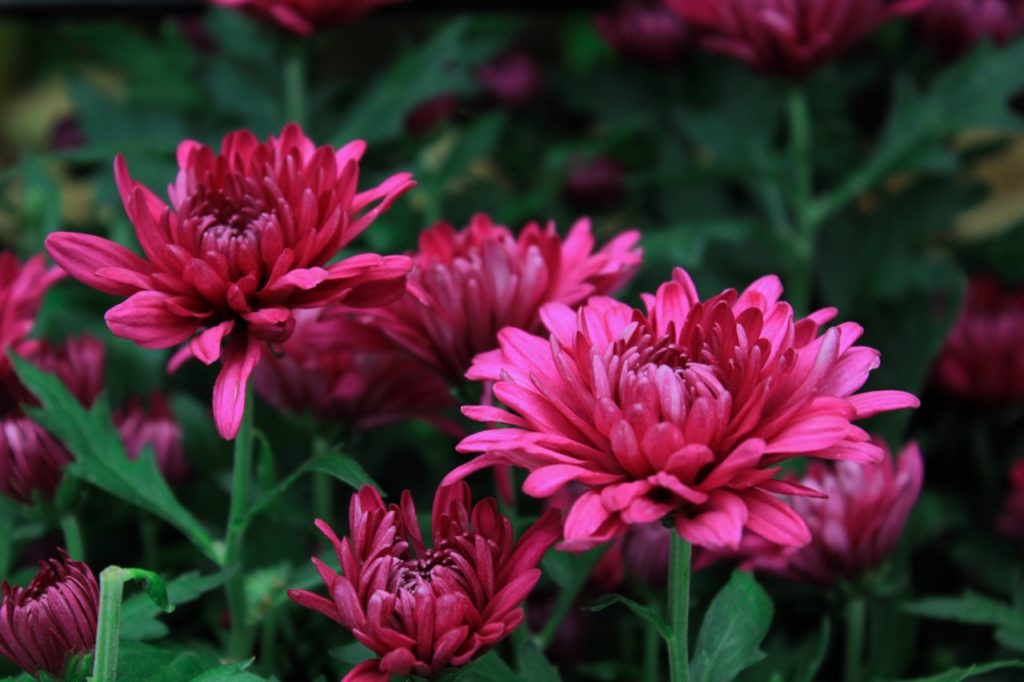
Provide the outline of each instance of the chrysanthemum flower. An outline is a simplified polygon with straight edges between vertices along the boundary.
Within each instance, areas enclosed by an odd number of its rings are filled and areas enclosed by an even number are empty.
[[[397,346],[378,327],[360,322],[351,311],[340,305],[319,311],[307,310],[296,312],[296,330],[289,340],[266,353],[254,376],[255,390],[266,400],[280,409],[301,412],[307,411],[324,421],[339,422],[351,428],[368,429],[410,418],[431,418],[453,403],[448,386],[440,375]]]
[[[42,254],[32,257],[23,264],[11,252],[1,251],[0,256],[0,352],[0,381],[6,380],[13,372],[7,353],[12,350],[21,355],[30,354],[39,342],[26,338],[31,332],[44,295],[50,286],[64,276],[59,268],[47,268]]]
[[[138,397],[132,398],[126,405],[114,414],[113,420],[125,444],[126,453],[130,459],[136,459],[146,446],[151,446],[158,468],[168,482],[174,483],[184,478],[188,471],[188,464],[184,450],[184,434],[171,409],[166,397],[161,392],[150,395],[148,408]]]
[[[949,393],[982,403],[1015,403],[1024,400],[1024,354],[1020,351],[1024,343],[1024,290],[1006,290],[990,277],[977,277],[971,280],[960,317],[950,332],[943,350],[935,365],[934,378],[939,387]]]
[[[932,0],[922,12],[918,22],[924,38],[941,57],[951,60],[966,53],[982,39],[988,38],[998,43],[1006,43],[1024,31],[1024,3],[1020,0]]]
[[[544,227],[531,222],[516,236],[506,227],[494,224],[487,215],[477,214],[466,229],[459,231],[444,222],[422,232],[409,281],[409,292],[400,301],[373,311],[369,317],[399,344],[456,383],[461,379],[477,353],[496,348],[498,331],[507,326],[533,330],[539,323],[538,311],[542,305],[553,301],[575,306],[593,294],[610,294],[625,285],[639,266],[643,253],[635,246],[640,234],[634,231],[622,233],[597,252],[588,219],[578,221],[564,240],[556,233],[553,222]]]
[[[534,59],[525,52],[509,52],[481,66],[477,72],[477,78],[489,96],[499,103],[512,108],[524,107],[533,101],[540,92],[542,81],[540,71]]]
[[[782,286],[776,277],[761,278],[740,295],[731,289],[702,303],[688,275],[681,269],[653,295],[645,295],[646,312],[604,297],[594,297],[576,313],[560,303],[543,307],[541,314],[550,339],[508,327],[500,333],[500,349],[476,357],[468,378],[495,382],[494,394],[508,409],[480,406],[463,408],[466,415],[479,421],[506,424],[511,428],[490,428],[461,441],[459,451],[484,453],[447,476],[448,483],[491,465],[509,464],[529,469],[523,490],[534,497],[548,497],[573,480],[590,488],[574,504],[565,522],[565,548],[579,551],[620,536],[632,525],[654,522],[672,514],[677,532],[692,544],[708,548],[737,547],[745,528],[779,545],[802,545],[811,539],[806,523],[775,495],[821,495],[813,490],[775,478],[781,462],[798,456],[865,461],[877,460],[883,453],[853,421],[881,412],[919,405],[915,396],[899,391],[857,392],[880,361],[878,352],[854,344],[863,330],[849,321],[820,332],[837,311],[828,308],[796,321],[790,306],[780,300]]]
[[[11,587],[5,580],[1,587],[3,598],[0,608],[0,655],[33,676],[42,671],[59,677],[73,656],[91,651],[95,645],[99,604],[99,587],[95,577],[85,563],[71,559],[63,550],[58,550],[60,557],[40,563],[40,570],[27,588]]]
[[[1006,536],[1019,539],[1024,539],[1024,458],[1016,460],[1009,471],[1009,480],[1010,488],[1005,498],[1002,512],[997,523],[998,530]]]
[[[700,42],[708,50],[733,57],[762,72],[799,78],[840,55],[870,34],[877,26],[897,16],[913,14],[926,5],[930,0],[666,0],[666,4],[686,19],[697,29]]]
[[[122,246],[93,235],[61,232],[48,236],[47,247],[54,259],[75,278],[96,289],[128,299],[108,311],[105,320],[113,333],[147,348],[168,348],[189,340],[186,352],[209,365],[221,359],[223,366],[214,386],[213,409],[219,433],[229,439],[236,435],[244,412],[247,381],[266,344],[286,341],[294,326],[293,310],[343,301],[352,306],[380,306],[402,295],[410,261],[407,257],[361,254],[331,263],[332,259],[401,194],[414,184],[407,173],[394,175],[375,188],[357,194],[359,162],[366,145],[356,140],[336,152],[328,146],[316,148],[296,124],[287,125],[281,136],[261,143],[247,130],[226,135],[219,153],[192,140],[178,146],[179,174],[168,190],[170,207],[129,176],[125,160],[118,155],[114,170],[121,197],[146,257],[141,258]]]
[[[293,33],[304,36],[331,25],[347,23],[379,7],[400,2],[403,0],[211,0],[215,4],[235,9],[250,11],[257,15],[268,18]]]
[[[840,580],[853,581],[879,566],[897,545],[908,517],[917,500],[923,481],[923,463],[917,444],[909,444],[895,461],[886,447],[883,460],[871,463],[838,462],[833,465],[818,462],[812,463],[800,484],[826,493],[827,499],[798,498],[793,501],[793,507],[811,531],[811,543],[799,548],[782,548],[754,540],[743,547],[743,559],[748,567],[777,574],[792,580],[807,581],[826,586]]]
[[[349,512],[350,536],[340,540],[322,520],[315,524],[332,542],[342,569],[341,576],[314,557],[331,598],[325,598],[304,590],[289,590],[289,597],[299,605],[320,612],[346,628],[379,657],[360,664],[344,678],[344,682],[387,682],[391,675],[417,675],[433,679],[447,668],[462,666],[486,652],[521,624],[525,615],[520,605],[540,578],[539,560],[559,536],[559,513],[550,510],[515,542],[510,521],[498,513],[495,499],[488,498],[473,505],[467,485],[459,484],[437,490],[432,515],[433,548],[425,547],[410,492],[404,491],[399,505],[386,506],[377,491],[367,485],[352,497]]]
[[[598,30],[607,43],[624,56],[654,65],[669,65],[679,60],[690,43],[691,32],[686,22],[665,6],[661,0],[620,0],[612,10],[597,17],[596,23]]]

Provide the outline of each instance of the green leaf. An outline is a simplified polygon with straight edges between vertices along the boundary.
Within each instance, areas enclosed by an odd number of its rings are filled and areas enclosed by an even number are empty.
[[[527,682],[521,678],[506,664],[496,652],[492,651],[470,664],[462,668],[451,670],[440,678],[438,682]]]
[[[938,597],[923,599],[905,606],[905,610],[913,614],[930,618],[970,624],[991,626],[996,628],[995,636],[998,642],[1007,648],[1018,651],[1024,651],[1024,613],[1012,606],[968,590],[962,597]]]
[[[1017,660],[1007,660],[982,664],[977,664],[966,667],[954,668],[936,675],[903,680],[898,682],[957,682],[998,670],[1013,669],[1024,669],[1024,662]]]
[[[662,637],[668,639],[673,635],[670,628],[664,617],[653,609],[647,606],[619,594],[609,594],[601,597],[585,608],[591,611],[601,611],[615,604],[621,604],[627,607],[638,617],[654,626]]]
[[[144,453],[135,461],[129,460],[120,437],[112,423],[108,409],[102,397],[88,412],[61,383],[57,378],[12,354],[11,359],[18,377],[40,402],[41,408],[23,408],[31,417],[60,440],[74,454],[75,460],[67,469],[70,474],[82,479],[131,504],[152,513],[178,529],[211,560],[219,564],[224,560],[207,530],[177,499],[160,472],[152,453]]]
[[[168,628],[158,620],[160,610],[156,604],[143,593],[127,598],[122,605],[121,618],[121,638],[143,641],[161,638],[168,633]],[[194,571],[184,574],[169,582],[166,587],[168,601],[176,606],[193,601],[202,595],[222,585],[230,574],[228,570],[204,576]]]
[[[690,667],[692,682],[728,682],[736,678],[741,672],[764,658],[760,645],[768,631],[773,617],[773,606],[770,598],[749,573],[736,569],[728,582],[713,599],[706,614],[697,639]]]
[[[557,669],[547,659],[533,641],[527,639],[519,649],[517,655],[520,677],[531,682],[561,682],[561,678]]]
[[[262,682],[265,678],[256,675],[245,671],[252,664],[252,659],[243,663],[238,663],[210,670],[194,678],[193,682]]]

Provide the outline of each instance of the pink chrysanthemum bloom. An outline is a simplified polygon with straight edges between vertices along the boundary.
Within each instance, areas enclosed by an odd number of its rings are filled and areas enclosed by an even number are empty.
[[[999,43],[1007,43],[1024,31],[1024,0],[933,0],[922,12],[918,23],[924,38],[940,56],[946,59],[954,59],[965,54],[981,40],[987,38]]]
[[[1010,488],[1006,496],[1002,512],[998,520],[997,525],[999,532],[1006,536],[1018,539],[1024,539],[1024,458],[1017,460],[1012,466],[1009,473]]]
[[[914,14],[931,0],[666,0],[666,4],[686,19],[697,29],[700,42],[707,50],[731,56],[765,73],[801,78],[823,64],[834,59],[862,40],[879,25],[895,17]]]
[[[1015,403],[1024,401],[1024,354],[1020,351],[1024,343],[1024,289],[1004,290],[995,279],[988,277],[977,277],[971,280],[960,317],[950,332],[943,350],[934,367],[934,380],[943,391],[981,403]]]
[[[401,300],[371,313],[374,322],[402,346],[456,383],[462,378],[476,354],[496,348],[498,332],[507,326],[529,329],[538,327],[540,306],[552,301],[575,306],[593,294],[610,294],[626,284],[640,265],[643,253],[636,245],[640,233],[633,231],[623,232],[597,252],[588,219],[578,221],[564,240],[558,235],[552,222],[545,227],[530,222],[516,237],[508,228],[494,224],[486,214],[477,214],[461,232],[444,222],[422,232],[408,285],[409,291]]]
[[[368,429],[411,418],[421,417],[430,419],[453,403],[447,384],[441,376],[398,347],[377,327],[360,322],[351,312],[340,305],[318,311],[308,310],[296,313],[296,331],[288,341],[267,352],[254,377],[255,390],[270,403],[280,409],[298,412],[308,411],[323,421],[338,422],[350,428]]]
[[[114,414],[113,420],[124,442],[126,453],[131,460],[137,459],[144,448],[148,446],[152,449],[158,469],[169,483],[180,482],[186,475],[189,469],[184,450],[184,434],[165,396],[159,392],[150,395],[148,408],[138,397],[134,397],[121,409]]]
[[[666,7],[661,0],[620,0],[611,11],[596,18],[596,25],[601,35],[610,46],[626,57],[655,65],[669,65],[678,61],[685,52],[690,43],[691,32],[686,22]]]
[[[47,268],[42,254],[34,256],[23,264],[11,252],[1,251],[0,256],[0,352],[0,382],[5,381],[11,376],[13,371],[7,353],[12,350],[20,355],[30,354],[39,342],[25,338],[31,333],[44,295],[51,285],[64,276],[60,268]]]
[[[247,382],[267,343],[284,343],[294,328],[293,310],[343,301],[352,306],[380,306],[402,295],[410,260],[403,256],[357,255],[332,263],[332,259],[401,194],[414,184],[408,173],[394,175],[378,186],[358,194],[359,164],[366,144],[356,140],[336,152],[328,146],[316,147],[295,124],[287,125],[281,136],[261,143],[247,130],[226,135],[219,153],[192,140],[178,146],[179,174],[169,189],[170,207],[129,176],[123,156],[115,160],[115,173],[121,197],[146,256],[145,260],[122,246],[93,235],[57,232],[47,237],[47,248],[55,260],[73,277],[100,291],[129,298],[107,311],[106,320],[111,332],[147,348],[168,348],[189,340],[188,349],[171,361],[173,367],[190,353],[208,365],[220,360],[224,363],[214,386],[213,409],[219,433],[228,440],[236,435],[244,412]]]
[[[95,645],[99,604],[99,587],[95,577],[86,564],[72,559],[61,549],[58,558],[40,562],[40,570],[27,588],[12,587],[5,580],[0,588],[4,596],[0,605],[0,655],[31,675],[44,671],[54,676],[62,675],[70,660],[75,656],[91,651]]]
[[[348,23],[379,7],[397,3],[403,0],[210,0],[215,4],[230,8],[248,11],[271,20],[288,30],[298,35],[307,36],[322,28],[332,25]]]
[[[800,498],[793,501],[793,507],[811,530],[811,543],[799,548],[781,548],[753,538],[745,542],[741,554],[747,567],[777,574],[792,580],[810,582],[825,586],[833,585],[837,580],[854,581],[879,566],[897,545],[908,517],[918,499],[923,479],[923,463],[917,444],[909,444],[895,461],[882,441],[877,441],[885,450],[885,456],[881,461],[869,463],[838,462],[833,465],[817,462],[811,464],[800,484],[826,493],[827,499]]]
[[[883,453],[853,421],[881,412],[919,405],[915,396],[899,391],[857,392],[880,362],[877,350],[853,345],[863,330],[852,322],[819,331],[837,312],[828,308],[796,321],[790,305],[780,300],[782,287],[776,276],[761,278],[740,295],[731,289],[702,303],[688,274],[679,268],[655,295],[645,295],[646,312],[604,297],[594,297],[576,313],[560,303],[546,306],[540,311],[550,339],[508,327],[500,333],[500,349],[477,356],[467,378],[495,382],[494,394],[509,410],[486,406],[465,407],[464,414],[477,421],[503,423],[512,428],[490,428],[461,441],[459,451],[485,453],[449,474],[448,483],[491,465],[511,464],[531,471],[522,489],[534,497],[548,497],[573,480],[590,487],[574,504],[565,522],[565,549],[583,550],[623,535],[630,526],[658,521],[671,514],[678,533],[695,545],[707,548],[737,547],[745,528],[779,545],[804,545],[811,537],[804,521],[774,495],[819,495],[815,491],[774,478],[782,461],[801,456],[862,461],[876,461]]]
[[[510,521],[498,513],[496,501],[490,497],[473,505],[468,486],[462,483],[437,490],[432,513],[433,548],[425,547],[410,492],[404,491],[399,505],[386,506],[376,490],[366,485],[352,497],[349,511],[350,537],[340,540],[322,520],[315,524],[332,542],[343,572],[341,576],[317,559],[313,559],[328,589],[330,599],[302,590],[289,590],[289,597],[299,605],[320,612],[352,631],[356,639],[380,657],[360,664],[344,678],[344,682],[387,682],[391,675],[416,675],[433,679],[447,668],[463,666],[491,648],[521,624],[525,615],[520,605],[541,577],[538,561],[559,536],[559,514],[550,510],[515,542]]]

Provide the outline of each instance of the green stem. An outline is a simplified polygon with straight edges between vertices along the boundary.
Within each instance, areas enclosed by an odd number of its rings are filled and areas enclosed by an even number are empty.
[[[122,600],[125,577],[121,568],[116,566],[112,566],[103,570],[100,575],[100,599],[97,635],[91,682],[115,682],[116,678]]]
[[[301,41],[290,52],[284,64],[284,102],[286,119],[301,126],[306,124],[306,62],[304,49],[305,41]]]
[[[249,489],[252,465],[253,435],[253,416],[252,391],[251,386],[246,388],[245,407],[242,422],[234,443],[234,462],[231,497],[226,537],[225,564],[235,570],[226,587],[231,623],[231,630],[228,649],[229,658],[234,661],[242,660],[248,656],[250,648],[250,638],[244,580],[245,576],[242,566],[244,560],[243,545],[247,520]]]
[[[844,661],[844,682],[861,682],[864,644],[866,609],[865,599],[861,596],[854,596],[849,599],[846,608],[845,618],[846,624]]]
[[[668,597],[668,608],[672,635],[668,642],[670,677],[671,682],[689,682],[688,629],[690,579],[691,573],[691,545],[676,532],[672,531],[671,536]]]
[[[85,560],[84,544],[83,542],[81,528],[76,516],[72,513],[67,513],[61,519],[61,527],[64,538],[65,548],[72,558],[82,561]]]
[[[788,102],[790,161],[794,178],[790,197],[792,221],[792,228],[790,236],[792,265],[787,290],[787,297],[797,314],[806,314],[809,310],[813,272],[813,253],[818,223],[813,212],[813,171],[811,123],[806,94],[802,88],[797,87],[791,92]]]

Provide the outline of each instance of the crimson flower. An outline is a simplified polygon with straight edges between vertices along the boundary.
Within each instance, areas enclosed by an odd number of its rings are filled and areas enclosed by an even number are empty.
[[[61,676],[72,657],[92,650],[95,645],[99,604],[99,587],[95,577],[86,564],[71,558],[60,548],[58,558],[40,562],[40,569],[27,588],[12,587],[5,580],[2,585],[3,600],[0,604],[0,655],[31,675],[44,671],[54,676]]]
[[[782,286],[774,275],[760,279],[740,295],[731,289],[703,302],[686,272],[677,268],[672,280],[644,298],[646,312],[605,297],[594,297],[576,313],[563,304],[549,304],[540,311],[550,338],[507,327],[499,336],[500,349],[477,356],[467,378],[495,382],[494,394],[507,408],[468,406],[462,411],[472,419],[508,425],[467,436],[458,447],[461,452],[484,453],[448,475],[446,484],[492,465],[511,464],[531,471],[522,489],[534,497],[548,497],[574,480],[590,488],[576,500],[565,522],[565,548],[583,550],[623,535],[633,525],[655,522],[671,514],[678,533],[695,545],[707,548],[737,547],[745,528],[778,545],[804,545],[811,537],[804,520],[774,495],[821,495],[811,489],[775,478],[781,462],[798,456],[865,461],[879,460],[883,450],[851,421],[886,411],[919,405],[915,396],[899,391],[857,392],[880,362],[877,350],[853,345],[863,330],[849,322],[819,332],[837,313],[829,308],[795,321],[790,305],[780,300]]]
[[[981,403],[1013,403],[1024,401],[1024,355],[1020,351],[1024,338],[1024,289],[1014,290],[1003,289],[994,278],[979,275],[970,281],[963,308],[956,323],[946,339],[945,346],[935,364],[933,375],[938,386],[948,393]]]
[[[871,463],[837,462],[833,465],[817,462],[811,464],[800,484],[822,491],[828,499],[801,498],[794,500],[793,507],[811,530],[811,543],[799,548],[772,546],[754,537],[744,544],[743,551],[747,567],[777,574],[790,579],[828,586],[839,580],[853,581],[879,566],[897,545],[908,517],[919,495],[924,474],[921,454],[916,444],[909,444],[895,461],[883,443],[878,441],[886,456],[880,461]]]
[[[348,23],[379,7],[397,3],[403,0],[212,0],[213,3],[230,8],[249,11],[255,14],[269,19],[286,29],[298,35],[305,36],[310,35],[317,30],[330,25]]]
[[[357,255],[332,263],[332,259],[401,194],[414,184],[407,173],[394,175],[378,186],[358,194],[359,164],[366,144],[355,140],[336,152],[328,146],[316,147],[295,124],[288,124],[279,137],[260,142],[247,130],[226,135],[219,152],[191,140],[178,146],[179,174],[168,190],[171,207],[130,177],[123,156],[115,160],[115,174],[121,197],[146,257],[141,258],[122,246],[94,235],[60,232],[47,237],[50,255],[72,276],[95,289],[128,299],[107,311],[106,320],[111,332],[147,348],[168,348],[189,340],[187,347],[172,360],[172,368],[192,354],[208,365],[222,359],[223,366],[213,388],[213,410],[219,433],[228,440],[236,435],[244,412],[247,381],[266,344],[285,342],[294,328],[293,310],[343,301],[352,306],[380,306],[402,295],[410,260],[403,256]]]
[[[487,215],[477,214],[466,229],[457,232],[450,224],[440,223],[421,233],[406,296],[395,303],[372,311],[369,316],[396,342],[455,382],[461,379],[476,354],[497,347],[497,334],[505,326],[533,329],[539,325],[539,308],[553,301],[575,306],[593,294],[614,292],[626,284],[641,263],[642,251],[635,246],[640,234],[635,231],[623,232],[595,253],[589,220],[579,220],[564,240],[558,235],[552,222],[545,227],[530,222],[516,237],[508,228],[495,224]]]
[[[392,342],[379,328],[362,322],[341,305],[319,311],[307,310],[297,311],[295,332],[290,339],[272,351],[268,350],[253,379],[256,392],[277,408],[297,412],[309,411],[323,421],[336,421],[357,429],[369,429],[413,417],[430,418],[452,404],[449,388],[442,377]]]
[[[176,419],[165,396],[158,392],[150,396],[148,409],[138,397],[134,397],[121,409],[114,414],[113,420],[124,442],[127,456],[132,460],[137,459],[142,450],[147,446],[151,447],[158,468],[166,480],[173,483],[182,480],[188,472],[188,464],[184,450],[184,435],[181,427]]]
[[[923,37],[942,58],[951,59],[964,55],[982,39],[989,38],[998,43],[1006,43],[1024,31],[1024,3],[1020,0],[932,0],[922,12],[918,21]]]
[[[1004,503],[1003,510],[997,522],[997,528],[1004,535],[1019,539],[1024,539],[1024,458],[1017,460],[1012,466],[1009,473],[1010,489],[1007,494]]]
[[[7,353],[12,350],[20,355],[30,354],[39,342],[26,338],[33,328],[43,297],[50,286],[64,276],[59,268],[47,268],[42,254],[32,257],[23,264],[11,252],[1,251],[0,256],[0,351],[0,381],[6,381],[13,372]]]
[[[331,540],[342,569],[340,575],[317,559],[313,558],[331,598],[325,598],[304,590],[289,590],[289,597],[298,605],[320,612],[346,628],[379,657],[359,664],[342,682],[387,682],[391,675],[417,675],[433,679],[447,668],[463,666],[508,636],[525,618],[520,605],[542,575],[536,564],[559,536],[559,514],[549,510],[514,543],[511,521],[498,513],[496,501],[490,497],[473,505],[468,486],[462,483],[437,489],[431,521],[433,548],[426,548],[409,490],[402,493],[401,504],[386,506],[377,491],[368,485],[352,496],[349,510],[350,536],[340,540],[322,520],[315,524]]]
[[[620,0],[612,10],[595,18],[597,29],[608,44],[624,56],[654,65],[668,65],[679,61],[689,44],[691,32],[686,22],[659,0]]]
[[[879,25],[897,16],[914,14],[931,0],[666,0],[666,4],[691,23],[705,49],[730,56],[766,73],[801,78],[823,64],[837,57],[863,39]]]

